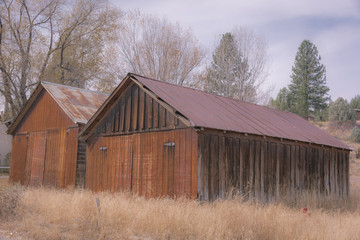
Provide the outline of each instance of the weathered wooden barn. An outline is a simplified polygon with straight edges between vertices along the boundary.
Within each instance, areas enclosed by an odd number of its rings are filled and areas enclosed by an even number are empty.
[[[349,192],[349,147],[297,115],[207,93],[200,91],[163,82],[129,73],[79,133],[80,138],[86,140],[87,154],[86,188],[97,191],[112,191],[127,190],[148,197],[170,196],[172,197],[185,196],[202,200],[212,200],[225,197],[228,192],[235,191],[265,201],[270,201],[285,196],[289,199],[294,199],[304,190],[314,190],[323,195],[346,196]]]
[[[18,115],[8,130],[9,134],[13,135],[9,180],[12,182],[19,182],[24,185],[37,186],[42,185],[62,187],[74,186],[76,182],[79,186],[84,185],[86,161],[85,143],[78,140],[77,137],[79,130],[90,118],[107,98],[107,94],[51,83],[44,82],[40,82],[22,110]]]

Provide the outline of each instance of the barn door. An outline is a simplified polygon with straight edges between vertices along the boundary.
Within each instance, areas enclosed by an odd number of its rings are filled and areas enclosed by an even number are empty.
[[[174,197],[174,170],[175,150],[175,142],[169,141],[164,144],[163,149],[163,166],[164,170],[163,187],[163,193],[171,197]]]
[[[116,142],[116,150],[111,153],[114,154],[110,157],[115,160],[114,165],[116,174],[115,185],[115,191],[132,191],[133,189],[133,135],[127,135],[125,136],[119,136]]]
[[[26,157],[28,140],[28,136],[29,135],[26,134],[22,135],[17,135],[13,137],[12,147],[13,149],[11,156],[10,169],[10,173],[9,180],[12,182],[19,182],[24,185],[24,175],[26,163]]]
[[[48,186],[57,186],[57,178],[59,166],[60,153],[61,147],[60,149],[61,144],[60,143],[61,139],[60,135],[61,133],[59,129],[54,129],[56,130],[48,130],[46,138],[46,145],[45,156],[46,156],[44,164],[43,185]]]
[[[37,186],[41,185],[43,181],[44,167],[45,154],[46,146],[46,131],[41,131],[39,132],[33,132],[29,133],[27,152],[26,161],[25,174],[24,185]]]

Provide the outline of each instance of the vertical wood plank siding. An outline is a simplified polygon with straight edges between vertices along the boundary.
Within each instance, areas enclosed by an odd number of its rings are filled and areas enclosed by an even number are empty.
[[[196,132],[190,128],[177,130],[114,136],[108,137],[99,137],[93,136],[88,139],[87,150],[86,188],[95,191],[131,191],[137,194],[147,197],[158,197],[165,196],[178,197],[183,195],[187,197],[196,198],[197,194],[197,164],[198,158],[197,153],[198,141]]]
[[[62,188],[75,185],[77,152],[78,142],[76,136],[78,133],[78,128],[62,129],[55,129],[44,131],[31,132],[25,135],[14,135],[13,146],[16,150],[12,156],[9,180],[12,182],[19,182],[24,185],[35,186],[43,185],[48,186],[56,186]]]
[[[27,114],[14,132],[19,133],[24,133],[40,131],[51,129],[55,129],[66,128],[75,124],[72,121],[60,107],[56,102],[50,95],[49,93],[43,90],[36,101],[29,110]]]
[[[224,198],[227,194],[237,192],[244,193],[246,197],[255,198],[264,202],[273,201],[280,198],[285,198],[289,200],[295,200],[304,191],[313,190],[322,195],[329,195],[339,198],[349,195],[349,151],[326,147],[322,147],[314,145],[269,139],[241,134],[224,134],[204,131],[198,135],[198,195],[199,199],[213,201],[219,198]]]
[[[130,84],[117,101],[97,126],[95,131],[95,135],[118,135],[145,132],[185,128],[185,125],[174,115],[170,113],[167,109],[160,105],[158,101],[154,99],[150,96],[136,84]]]
[[[73,122],[50,95],[47,91],[43,90],[42,91],[22,120],[15,132],[13,139],[10,174],[9,179],[12,182],[19,182],[24,185],[37,186],[42,185],[51,186],[55,186],[63,188],[75,185],[76,165],[77,151],[78,141],[76,137],[78,133],[78,129]]]
[[[26,157],[28,141],[28,136],[26,135],[17,135],[19,136],[14,136],[12,142],[12,149],[16,149],[16,151],[12,151],[10,165],[10,169],[9,180],[12,182],[19,182],[20,184],[24,184],[24,177],[26,162]]]

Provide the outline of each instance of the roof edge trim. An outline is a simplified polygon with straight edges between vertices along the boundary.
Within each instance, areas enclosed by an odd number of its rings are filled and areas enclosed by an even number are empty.
[[[39,82],[36,87],[34,91],[31,94],[29,98],[18,114],[15,118],[13,122],[9,127],[7,131],[7,133],[13,135],[18,126],[21,122],[26,114],[29,110],[32,105],[38,97],[42,90],[45,89],[41,82]]]
[[[98,110],[97,110],[89,120],[84,126],[79,133],[78,132],[77,138],[81,140],[87,140],[87,139],[92,131],[94,129],[92,129],[89,131],[87,131],[88,129],[94,125],[95,125],[100,121],[95,122],[95,121],[98,117],[108,105],[118,92],[123,87],[130,77],[131,73],[128,73],[125,77],[120,83],[113,91],[108,97]]]

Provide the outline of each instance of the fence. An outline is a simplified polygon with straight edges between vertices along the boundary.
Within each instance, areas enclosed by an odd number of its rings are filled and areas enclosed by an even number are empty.
[[[0,167],[0,175],[8,175],[9,173],[9,171],[10,167]]]

